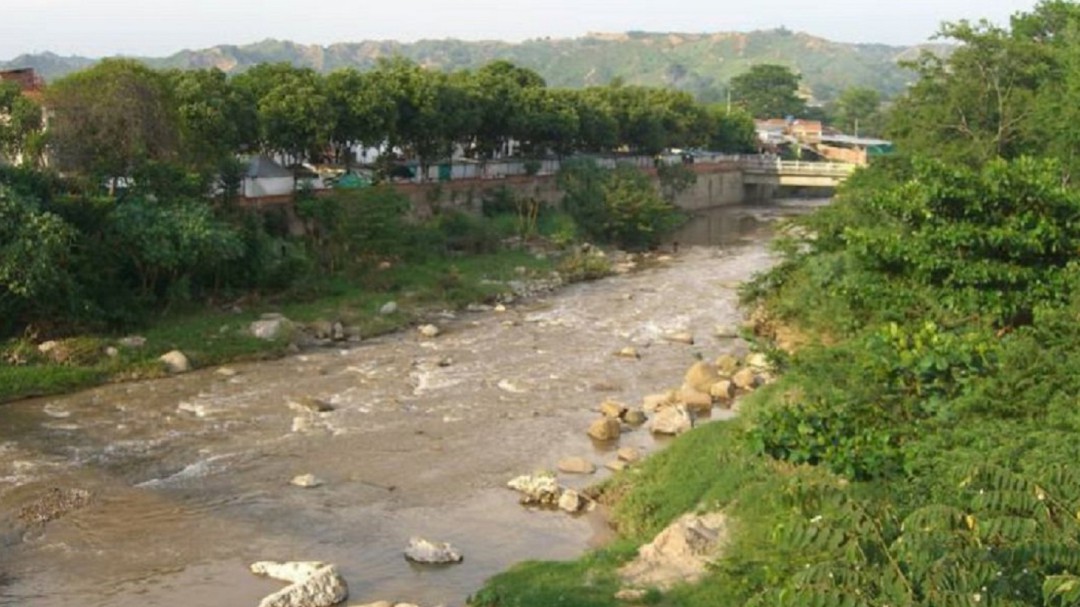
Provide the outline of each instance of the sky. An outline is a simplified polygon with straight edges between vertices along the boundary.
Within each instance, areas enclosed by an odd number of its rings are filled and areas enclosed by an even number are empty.
[[[166,56],[184,49],[199,49],[221,44],[242,44],[273,38],[320,45],[375,39],[413,40],[455,38],[468,40],[489,39],[516,41],[532,38],[581,36],[589,32],[659,31],[690,32],[746,31],[784,27],[841,42],[871,42],[904,45],[926,41],[944,21],[987,19],[997,25],[1007,25],[1010,14],[1033,9],[1036,0],[628,0],[598,2],[586,0],[335,0],[313,3],[289,0],[0,0],[0,61],[22,54],[48,51],[94,57],[118,55]]]

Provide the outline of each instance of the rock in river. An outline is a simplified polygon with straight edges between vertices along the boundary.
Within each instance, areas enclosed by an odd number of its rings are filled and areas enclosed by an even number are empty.
[[[303,488],[317,488],[325,483],[320,479],[311,474],[303,474],[295,477],[290,481],[292,485]]]
[[[618,419],[609,417],[603,417],[594,421],[590,426],[588,430],[588,435],[592,438],[599,441],[606,441],[618,439],[621,432],[621,427]]]
[[[256,574],[270,577],[291,583],[287,587],[266,597],[260,602],[259,607],[329,607],[345,600],[348,594],[347,585],[334,565],[316,561],[308,562],[275,562],[263,561],[251,564],[251,571]]]
[[[559,499],[558,505],[560,509],[573,514],[581,510],[584,504],[584,500],[579,493],[570,489],[563,492]]]
[[[568,457],[562,459],[557,463],[557,467],[560,472],[571,474],[593,474],[596,470],[595,465],[581,457]]]
[[[310,397],[299,397],[288,402],[289,408],[302,413],[305,412],[320,413],[334,411],[333,405],[321,399]]]
[[[539,473],[534,475],[525,475],[517,477],[508,482],[508,487],[522,493],[521,504],[536,504],[549,505],[554,504],[558,501],[561,491],[554,476],[549,473]]]
[[[463,560],[461,553],[448,543],[443,542],[437,543],[413,536],[404,552],[405,557],[411,561],[421,563],[436,564],[457,563]]]
[[[601,403],[600,407],[600,411],[605,417],[618,419],[623,417],[627,410],[627,406],[622,403],[609,399]]]
[[[716,366],[705,362],[697,362],[688,369],[684,379],[686,385],[698,392],[708,394],[712,386],[722,379],[717,371]]]
[[[689,431],[692,427],[692,419],[685,407],[681,406],[668,407],[660,411],[653,417],[650,429],[655,434],[660,434],[677,435]]]

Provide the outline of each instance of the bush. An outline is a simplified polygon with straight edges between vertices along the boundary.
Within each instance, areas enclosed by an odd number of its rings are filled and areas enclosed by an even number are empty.
[[[563,205],[565,210],[578,224],[587,236],[599,242],[610,243],[629,249],[641,249],[655,246],[663,236],[677,225],[679,218],[677,210],[661,198],[647,175],[632,166],[622,165],[611,171],[600,168],[590,160],[568,161],[559,172],[559,184],[565,193]]]

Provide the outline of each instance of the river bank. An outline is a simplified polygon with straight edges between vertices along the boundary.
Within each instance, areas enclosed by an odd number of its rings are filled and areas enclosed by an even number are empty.
[[[488,577],[523,558],[566,559],[606,539],[602,517],[527,511],[504,486],[509,477],[554,465],[559,458],[577,454],[601,464],[614,456],[610,445],[593,445],[583,431],[605,397],[632,402],[673,383],[697,357],[722,345],[711,337],[715,325],[739,321],[733,286],[771,261],[766,247],[768,219],[792,209],[733,210],[711,224],[730,244],[723,250],[683,246],[673,263],[600,282],[576,285],[507,310],[462,315],[440,321],[442,334],[430,340],[412,332],[384,335],[348,349],[315,351],[274,361],[235,365],[232,378],[208,370],[155,381],[103,386],[76,395],[11,403],[2,409],[6,430],[0,449],[0,503],[6,513],[0,602],[52,606],[73,602],[108,606],[253,604],[280,585],[253,577],[245,568],[254,560],[316,559],[338,563],[352,589],[351,603],[382,599],[458,605]],[[12,515],[53,487],[84,489],[93,497],[87,506],[42,526],[22,524]],[[435,570],[408,565],[400,556],[410,534],[453,543],[465,553],[465,563]],[[297,429],[288,400],[319,398],[335,408]],[[625,435],[619,444],[648,452],[661,446],[643,431]],[[323,487],[307,490],[289,486],[289,479],[307,472],[325,480]],[[692,346],[662,340],[665,333],[689,330],[702,340]],[[625,345],[639,348],[641,360],[620,359],[612,354]],[[567,481],[581,488],[607,475],[603,472]]]

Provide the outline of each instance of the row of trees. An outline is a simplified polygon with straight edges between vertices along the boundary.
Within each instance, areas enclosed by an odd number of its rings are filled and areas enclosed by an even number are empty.
[[[241,151],[275,153],[300,161],[332,158],[349,164],[354,146],[395,148],[426,165],[449,156],[457,146],[476,159],[488,159],[506,152],[512,139],[524,156],[626,150],[649,155],[670,147],[706,147],[733,152],[753,150],[753,123],[746,112],[699,104],[687,93],[664,89],[616,85],[579,90],[551,89],[537,73],[500,60],[474,71],[438,72],[400,58],[385,60],[368,73],[345,68],[324,76],[312,70],[283,64],[264,64],[231,78],[219,70],[155,71],[131,60],[112,59],[52,83],[46,94],[51,115],[49,144],[61,169],[104,178],[130,177],[146,161],[174,163],[197,172],[213,172]]]

